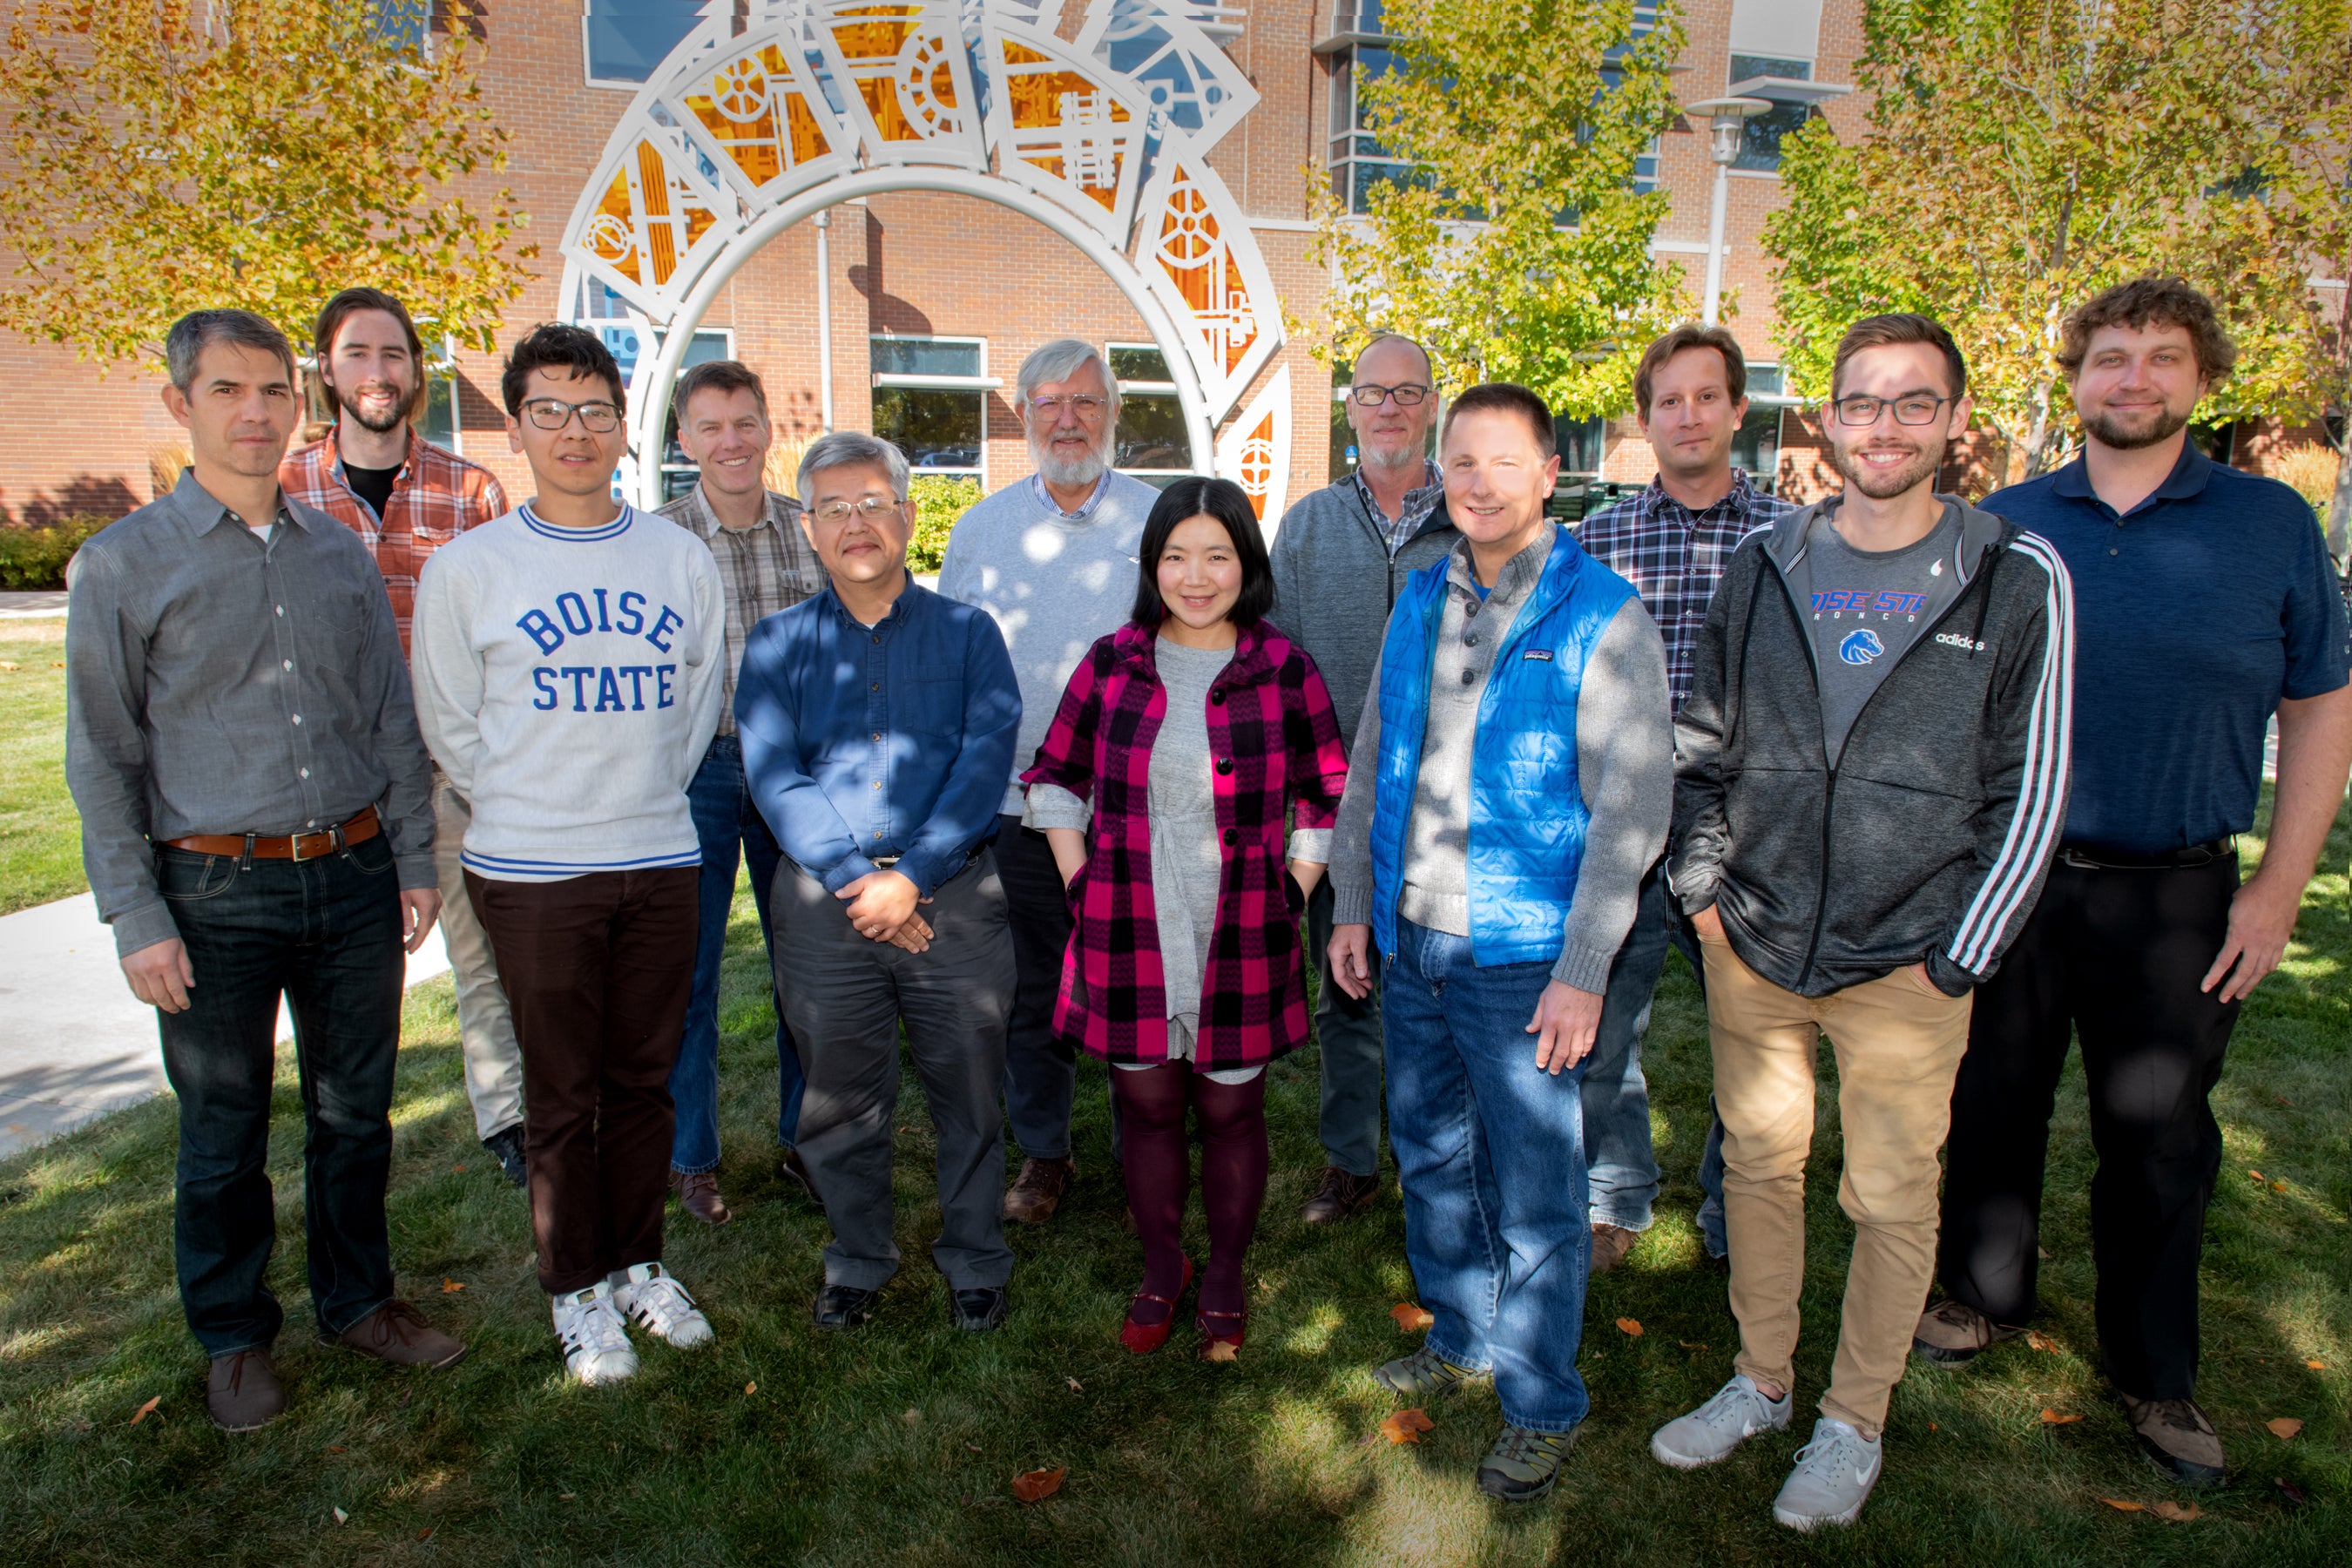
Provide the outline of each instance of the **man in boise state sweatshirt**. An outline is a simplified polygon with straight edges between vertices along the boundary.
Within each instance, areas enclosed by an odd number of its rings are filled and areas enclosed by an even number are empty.
[[[467,891],[495,951],[523,1056],[527,1159],[540,1275],[571,1373],[593,1384],[635,1373],[626,1319],[681,1348],[709,1340],[710,1325],[660,1263],[674,1110],[667,1081],[678,1051],[697,951],[699,846],[686,792],[719,721],[725,641],[723,587],[709,551],[691,534],[614,500],[612,476],[626,441],[620,372],[600,340],[582,328],[545,324],[516,344],[501,380],[510,445],[529,458],[538,492],[529,503],[437,550],[419,578],[411,658],[422,728],[433,755],[472,811],[462,850]]]

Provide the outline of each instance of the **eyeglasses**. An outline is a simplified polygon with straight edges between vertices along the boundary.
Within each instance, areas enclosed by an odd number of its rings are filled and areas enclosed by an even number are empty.
[[[840,500],[827,502],[814,509],[813,514],[817,521],[831,525],[845,523],[854,511],[870,521],[898,510],[902,503],[895,499],[874,496],[866,496],[855,502]]]
[[[596,434],[609,433],[617,427],[621,416],[619,408],[610,402],[598,401],[572,404],[551,398],[531,399],[522,404],[522,410],[532,425],[543,430],[557,431],[563,429],[576,413],[584,429]]]
[[[1091,421],[1100,417],[1108,406],[1108,398],[1088,395],[1034,396],[1028,400],[1028,405],[1034,415],[1041,416],[1050,420],[1058,419],[1060,412],[1066,406],[1076,412],[1081,420]]]
[[[1921,394],[1911,394],[1892,399],[1858,395],[1834,399],[1831,405],[1840,424],[1854,427],[1864,427],[1875,424],[1885,409],[1892,407],[1897,425],[1917,426],[1931,424],[1942,407],[1955,399]]]
[[[1418,406],[1430,394],[1433,388],[1420,384],[1405,384],[1391,386],[1366,384],[1353,386],[1349,395],[1356,403],[1366,407],[1376,407],[1391,397],[1400,407]]]

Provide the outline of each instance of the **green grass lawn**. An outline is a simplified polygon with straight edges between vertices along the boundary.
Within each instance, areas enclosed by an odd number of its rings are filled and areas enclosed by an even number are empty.
[[[64,619],[0,622],[0,915],[74,894],[88,888],[81,863],[79,820],[67,789],[63,771],[65,722]]]
[[[168,1254],[174,1125],[168,1101],[134,1109],[0,1167],[0,1557],[25,1563],[1250,1564],[1661,1563],[2342,1563],[2352,1552],[2352,1342],[2347,867],[2352,826],[2340,820],[2288,963],[2246,1011],[2216,1103],[2229,1142],[2206,1253],[2203,1393],[2237,1475],[2186,1524],[2103,1505],[2172,1498],[2099,1395],[2084,1205],[2090,1169],[2079,1072],[2062,1089],[2047,1200],[2044,1351],[2014,1342],[1958,1374],[1916,1370],[1895,1392],[1883,1480],[1859,1527],[1807,1540],[1774,1527],[1768,1510],[1825,1381],[1851,1232],[1833,1201],[1840,1144],[1824,1053],[1797,1429],[1689,1476],[1650,1460],[1647,1436],[1727,1377],[1735,1329],[1691,1224],[1706,1105],[1704,1025],[1689,974],[1672,958],[1650,1038],[1657,1140],[1667,1179],[1659,1222],[1622,1268],[1593,1286],[1582,1362],[1594,1411],[1554,1497],[1514,1510],[1481,1498],[1472,1474],[1499,1420],[1490,1390],[1432,1405],[1435,1427],[1416,1448],[1371,1437],[1392,1405],[1368,1372],[1408,1345],[1388,1310],[1412,1295],[1393,1187],[1368,1218],[1324,1234],[1295,1221],[1315,1168],[1316,1058],[1303,1052],[1272,1072],[1276,1177],[1255,1251],[1252,1338],[1237,1365],[1196,1363],[1188,1329],[1151,1359],[1127,1356],[1114,1336],[1140,1259],[1118,1226],[1100,1068],[1087,1068],[1080,1096],[1080,1185],[1051,1229],[1019,1233],[1012,1322],[989,1337],[952,1332],[930,1268],[929,1126],[910,1079],[898,1116],[900,1276],[866,1331],[821,1336],[806,1321],[826,1229],[772,1175],[767,998],[747,898],[738,900],[727,978],[724,1189],[740,1217],[716,1232],[675,1218],[669,1258],[715,1321],[718,1342],[690,1353],[653,1346],[634,1383],[593,1392],[565,1384],[533,1274],[525,1207],[472,1138],[446,981],[411,998],[390,1206],[405,1289],[473,1346],[452,1373],[403,1375],[315,1343],[302,1296],[299,1089],[283,1059],[271,1154],[283,1246],[271,1273],[290,1317],[278,1348],[294,1410],[261,1434],[227,1438],[205,1422],[201,1360],[180,1319]],[[1008,1488],[1017,1472],[1067,1466],[1058,1496],[1024,1505]],[[2289,1441],[2262,1425],[2284,1415],[2307,1424]]]

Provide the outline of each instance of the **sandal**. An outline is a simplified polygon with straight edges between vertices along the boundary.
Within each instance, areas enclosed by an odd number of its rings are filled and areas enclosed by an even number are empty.
[[[1176,1298],[1170,1298],[1141,1290],[1135,1292],[1119,1337],[1124,1346],[1134,1354],[1147,1354],[1160,1348],[1168,1339],[1176,1317],[1176,1303],[1190,1287],[1194,1276],[1194,1268],[1186,1257]],[[1156,1324],[1138,1323],[1133,1314],[1134,1303],[1157,1302],[1167,1306],[1167,1315]]]

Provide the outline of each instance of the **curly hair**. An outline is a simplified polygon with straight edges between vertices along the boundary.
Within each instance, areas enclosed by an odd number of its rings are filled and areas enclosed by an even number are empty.
[[[2105,326],[2139,330],[2154,325],[2178,327],[2189,333],[2201,376],[2213,383],[2227,376],[2236,363],[2238,349],[2221,326],[2210,297],[2178,277],[2144,277],[2107,289],[2074,309],[2063,321],[2057,361],[2070,381],[2079,376],[2094,332]]]

